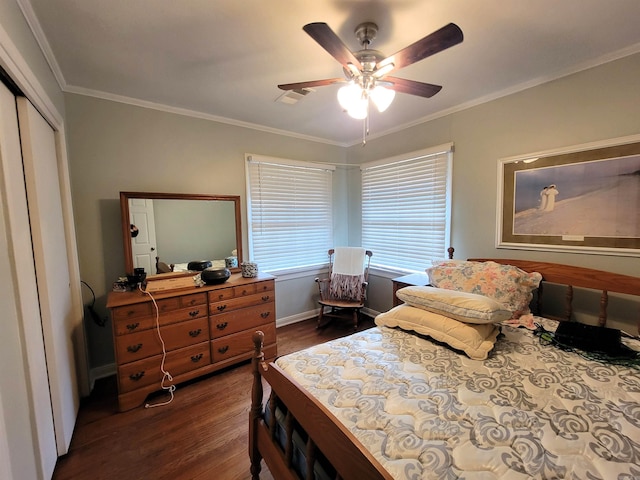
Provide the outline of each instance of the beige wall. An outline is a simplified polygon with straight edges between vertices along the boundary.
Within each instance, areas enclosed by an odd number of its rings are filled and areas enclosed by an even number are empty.
[[[370,140],[364,149],[359,145],[343,148],[72,94],[66,94],[72,185],[82,277],[97,291],[102,314],[106,294],[113,280],[123,273],[118,192],[124,190],[233,194],[242,196],[243,210],[246,206],[243,155],[247,152],[286,158],[355,164],[452,141],[455,145],[452,242],[456,249],[456,257],[488,256],[538,259],[634,274],[640,271],[640,258],[495,249],[497,163],[499,158],[640,133],[640,91],[635,83],[640,73],[640,54],[630,57],[505,97],[381,138]],[[337,168],[334,186],[338,215],[335,222],[336,243],[356,245],[360,240],[359,170],[355,168]],[[312,276],[278,283],[278,318],[293,318],[314,309]],[[110,331],[88,324],[92,367],[112,362]],[[391,306],[391,287],[389,278],[373,277],[368,304],[375,311],[384,311]],[[243,211],[244,252],[248,252],[246,241],[246,215]]]

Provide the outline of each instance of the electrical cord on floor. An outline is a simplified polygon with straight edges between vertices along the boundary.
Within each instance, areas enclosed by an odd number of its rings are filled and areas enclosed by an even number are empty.
[[[92,295],[92,300],[90,304],[85,306],[87,309],[91,317],[96,324],[101,327],[105,327],[106,321],[100,318],[99,314],[95,310],[94,308],[96,300],[96,296],[94,291],[90,285],[86,282],[81,280],[81,283],[87,287],[90,291]]]
[[[157,334],[162,346],[162,358],[160,368],[163,375],[161,382],[161,388],[170,393],[170,399],[164,402],[154,404],[146,403],[144,408],[153,408],[167,405],[173,401],[176,388],[177,387],[173,384],[166,385],[164,381],[173,382],[173,378],[169,372],[165,368],[165,363],[167,355],[164,341],[161,334],[159,320],[159,310],[155,299],[151,293],[142,289],[142,285],[139,285],[139,290],[150,297],[153,303],[155,311],[156,328]]]

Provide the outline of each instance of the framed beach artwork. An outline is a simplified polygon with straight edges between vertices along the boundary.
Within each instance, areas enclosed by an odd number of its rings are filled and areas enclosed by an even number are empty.
[[[575,146],[564,149],[501,159],[498,166],[498,204],[496,248],[545,250],[628,256],[640,255],[640,135]]]

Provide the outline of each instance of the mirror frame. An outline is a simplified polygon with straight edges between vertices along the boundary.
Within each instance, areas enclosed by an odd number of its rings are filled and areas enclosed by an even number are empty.
[[[135,198],[179,200],[228,201],[234,202],[236,244],[238,263],[238,267],[230,268],[231,272],[240,272],[240,265],[242,261],[242,242],[241,209],[240,196],[228,195],[196,194],[164,193],[152,192],[120,192],[120,202],[122,233],[125,262],[125,273],[133,273],[133,256],[130,231],[130,224],[129,199]],[[155,271],[153,274],[149,273],[149,275],[155,275]]]

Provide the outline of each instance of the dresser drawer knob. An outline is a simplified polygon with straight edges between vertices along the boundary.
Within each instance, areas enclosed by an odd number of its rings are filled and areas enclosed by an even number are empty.
[[[201,353],[198,354],[193,356],[191,356],[191,360],[193,363],[197,363],[198,362],[203,358],[203,354]]]
[[[266,319],[268,316],[269,318],[270,312],[263,312],[259,315],[264,319]]]
[[[218,348],[218,352],[222,354],[226,353],[228,351],[229,347],[228,346],[225,346]]]
[[[195,329],[197,330],[193,330],[189,331],[189,335],[192,337],[196,337],[201,334],[202,330],[200,329]]]
[[[218,295],[219,299],[220,300],[224,299],[224,294],[222,293]]]
[[[224,322],[216,325],[216,328],[219,330],[223,330],[228,326],[228,322]]]
[[[135,353],[139,351],[142,346],[142,344],[140,343],[138,344],[127,346],[127,351],[131,353]]]
[[[196,317],[199,313],[199,309],[197,310],[191,311],[190,310],[189,315],[192,317]]]
[[[140,371],[142,372],[139,372],[129,375],[129,378],[133,381],[137,381],[141,380],[144,376],[145,375],[145,371]]]
[[[242,291],[242,295],[247,295],[248,293],[246,289]]]
[[[126,327],[129,331],[132,331],[138,328],[139,326],[139,322],[135,322],[137,323],[127,324]]]
[[[217,310],[221,312],[226,309],[227,305],[226,304],[224,305],[219,305],[217,308]]]
[[[270,298],[270,296],[268,295],[263,296],[261,297],[264,302],[265,300],[265,302],[269,300]]]

